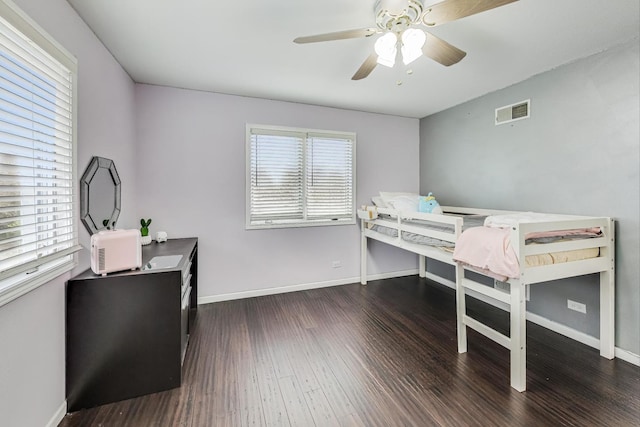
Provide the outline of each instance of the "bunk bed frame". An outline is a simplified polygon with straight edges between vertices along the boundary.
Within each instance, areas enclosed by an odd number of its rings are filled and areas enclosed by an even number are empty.
[[[494,215],[516,213],[511,211],[463,208],[443,206],[444,215],[398,211],[386,208],[377,208],[378,217],[373,219],[361,217],[361,284],[367,284],[367,239],[373,239],[419,254],[419,277],[426,277],[426,257],[455,266],[455,276],[458,352],[464,354],[467,350],[467,327],[471,328],[510,350],[510,381],[513,388],[521,392],[526,390],[526,286],[565,278],[598,273],[600,278],[600,355],[608,359],[614,359],[614,300],[615,296],[614,273],[615,257],[614,222],[611,218],[562,215],[559,220],[519,224],[510,229],[510,238],[518,259],[520,275],[518,279],[508,279],[509,291],[505,292],[475,281],[464,274],[469,267],[453,261],[452,252],[440,248],[408,241],[402,238],[404,232],[437,239],[455,244],[463,230],[463,217],[471,215]],[[466,314],[465,296],[469,291],[508,305],[510,313],[510,336],[504,335]],[[600,237],[531,245],[524,244],[527,233],[588,228],[599,227],[602,233]],[[525,262],[525,256],[583,249],[600,248],[598,257],[562,263],[530,267]],[[416,224],[416,219],[449,227],[449,231],[436,230]],[[373,224],[395,230],[396,236],[387,235],[370,228]],[[428,278],[450,286],[450,281],[430,273]]]

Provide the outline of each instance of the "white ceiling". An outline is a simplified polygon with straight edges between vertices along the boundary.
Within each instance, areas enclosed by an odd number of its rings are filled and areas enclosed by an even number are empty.
[[[303,103],[420,118],[526,79],[534,75],[638,37],[640,30],[640,2],[636,0],[523,0],[430,29],[433,34],[467,52],[467,56],[456,65],[445,67],[424,56],[410,65],[413,75],[407,75],[403,65],[390,69],[379,65],[365,80],[352,81],[351,77],[372,51],[375,37],[299,45],[292,42],[295,37],[351,29],[375,27],[374,0],[234,0],[67,0],[136,82]],[[439,2],[425,0],[425,6]]]

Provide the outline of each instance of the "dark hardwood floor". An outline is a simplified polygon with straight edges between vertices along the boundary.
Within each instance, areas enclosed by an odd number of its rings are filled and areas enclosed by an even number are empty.
[[[457,354],[454,291],[412,276],[371,282],[366,287],[358,284],[204,305],[200,307],[184,368],[185,378],[181,388],[68,414],[59,426],[351,426],[636,426],[640,424],[640,368],[618,359],[611,361],[600,357],[598,351],[528,322],[527,392],[520,393],[509,387],[509,353],[505,348],[470,330],[468,354]],[[500,330],[508,329],[508,314],[474,300],[468,300],[469,312]]]

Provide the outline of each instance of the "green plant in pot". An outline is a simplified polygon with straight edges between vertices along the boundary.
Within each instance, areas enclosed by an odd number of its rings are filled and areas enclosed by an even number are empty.
[[[141,219],[140,222],[141,226],[140,230],[142,238],[141,239],[141,243],[144,245],[151,243],[151,238],[149,235],[149,230],[148,228],[152,221],[152,219],[144,220],[146,219]]]

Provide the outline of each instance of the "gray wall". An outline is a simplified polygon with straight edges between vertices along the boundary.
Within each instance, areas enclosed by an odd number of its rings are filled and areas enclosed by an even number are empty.
[[[14,0],[24,11],[78,59],[78,170],[81,174],[92,156],[98,155],[114,159],[123,183],[123,211],[119,227],[136,227],[134,136],[134,83],[68,4],[65,0]],[[66,274],[5,305],[0,308],[0,426],[42,427],[46,425],[59,410],[64,410],[65,394],[65,282],[71,275]],[[79,271],[89,268],[87,250],[80,254]],[[86,248],[89,244],[89,235],[81,225],[80,242]]]
[[[357,153],[356,201],[358,205],[370,202],[370,197],[380,190],[417,192],[419,183],[419,120],[291,103],[147,85],[136,85],[136,97],[138,132],[138,217],[153,218],[150,232],[152,236],[159,230],[167,231],[170,237],[198,236],[199,242],[199,298],[203,298],[293,285],[342,280],[359,276],[359,225],[245,231],[245,124],[250,123],[357,132]],[[418,268],[415,256],[384,245],[373,245],[370,274]],[[341,261],[342,268],[332,268],[332,261]]]
[[[639,183],[640,156],[639,151],[639,45],[637,40],[533,77],[523,82],[422,119],[420,125],[420,188],[422,193],[434,192],[441,204],[451,205],[613,217],[617,220],[616,271],[616,346],[640,355],[640,326]],[[599,335],[599,305],[597,276],[532,286],[527,310],[595,337]],[[494,108],[531,98],[531,118],[499,126],[494,125]],[[587,315],[567,310],[567,298],[587,304]]]

